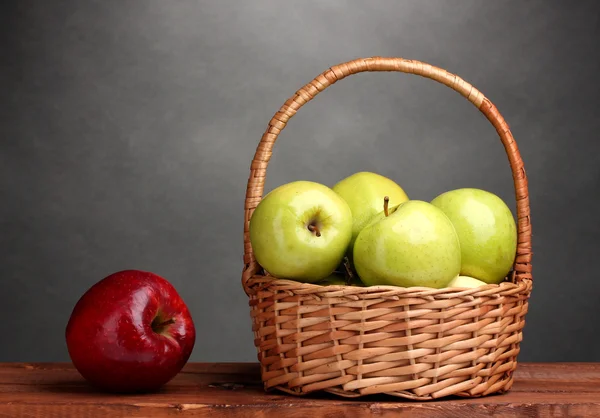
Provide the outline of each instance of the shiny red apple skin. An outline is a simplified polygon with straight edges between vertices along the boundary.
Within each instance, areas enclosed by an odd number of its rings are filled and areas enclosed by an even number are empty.
[[[83,377],[93,385],[103,390],[114,392],[144,392],[157,390],[179,373],[188,360],[195,344],[195,327],[188,308],[174,287],[165,279],[153,273],[136,270],[124,270],[110,275],[93,285],[75,305],[66,328],[66,341],[69,354],[74,365]],[[153,329],[153,322],[167,322],[160,333]]]

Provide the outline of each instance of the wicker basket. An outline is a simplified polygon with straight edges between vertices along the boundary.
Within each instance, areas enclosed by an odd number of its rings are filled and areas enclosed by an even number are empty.
[[[265,390],[278,389],[297,396],[323,390],[348,398],[372,394],[386,394],[417,400],[429,400],[451,395],[475,397],[508,391],[512,385],[532,286],[530,213],[526,175],[519,152],[508,126],[493,104],[479,91],[456,75],[422,62],[397,58],[374,57],[355,60],[332,67],[303,87],[281,107],[271,120],[252,161],[245,203],[243,286],[249,298],[254,335]],[[516,194],[518,225],[518,240],[515,264],[504,283],[472,289],[447,288],[443,289],[391,287],[322,286],[278,279],[267,275],[254,258],[249,237],[249,219],[262,197],[267,166],[276,140],[290,118],[305,104],[330,85],[350,75],[367,71],[394,71],[415,74],[437,81],[457,91],[477,107],[495,127],[506,150],[512,171]]]

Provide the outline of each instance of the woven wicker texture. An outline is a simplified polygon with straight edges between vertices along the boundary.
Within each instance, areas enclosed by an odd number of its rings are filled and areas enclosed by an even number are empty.
[[[243,287],[248,295],[255,338],[265,389],[277,389],[299,395],[321,390],[349,397],[383,393],[412,399],[427,400],[450,395],[472,397],[507,391],[511,387],[532,287],[530,210],[526,175],[517,145],[508,126],[494,105],[479,91],[456,75],[422,62],[397,58],[374,57],[355,60],[332,67],[301,88],[275,113],[257,148],[251,167],[245,202]],[[264,179],[275,141],[291,117],[305,104],[330,85],[352,74],[374,71],[393,71],[415,74],[440,82],[460,93],[478,108],[494,126],[505,148],[513,175],[517,208],[518,245],[513,270],[504,283],[471,289],[404,288],[388,286],[361,287],[345,286],[322,286],[277,279],[266,274],[254,258],[249,237],[249,221],[264,192]]]

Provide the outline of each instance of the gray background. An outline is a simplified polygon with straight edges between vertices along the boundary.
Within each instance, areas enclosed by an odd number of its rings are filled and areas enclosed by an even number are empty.
[[[270,117],[295,90],[333,64],[374,54],[420,59],[460,75],[489,97],[507,119],[519,144],[529,174],[534,238],[534,288],[520,359],[528,361],[600,361],[598,247],[600,202],[599,135],[599,5],[591,1],[289,1],[74,1],[5,1],[1,9],[0,124],[0,312],[2,319],[0,361],[68,361],[63,331],[75,302],[92,284],[116,270],[134,268],[153,271],[172,281],[188,303],[199,333],[192,361],[255,361],[247,299],[241,287],[243,202],[250,161]],[[336,84],[300,111],[280,137],[268,172],[267,189],[298,178],[331,184],[358,170],[374,170],[398,180],[412,198],[429,200],[447,189],[470,186],[492,190],[514,207],[512,180],[506,157],[493,128],[469,102],[440,84],[414,76],[383,73],[356,75]]]

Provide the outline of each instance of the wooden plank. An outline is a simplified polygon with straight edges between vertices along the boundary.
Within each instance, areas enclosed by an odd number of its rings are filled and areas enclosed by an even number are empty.
[[[200,416],[249,417],[275,415],[295,417],[367,417],[372,416],[453,417],[497,416],[501,417],[600,416],[600,363],[583,363],[519,364],[513,388],[508,394],[472,399],[455,398],[432,402],[415,402],[378,395],[356,399],[344,399],[325,394],[316,394],[303,397],[297,397],[276,392],[265,392],[260,382],[258,365],[246,363],[191,363],[174,379],[160,391],[152,394],[118,395],[97,392],[84,381],[70,364],[26,363],[0,364],[0,417],[117,417]]]

